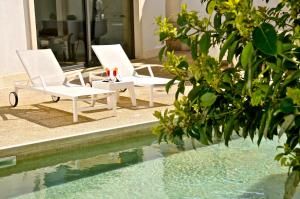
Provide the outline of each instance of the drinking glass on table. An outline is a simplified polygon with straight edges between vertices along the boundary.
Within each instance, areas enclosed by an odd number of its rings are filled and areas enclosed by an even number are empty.
[[[110,69],[109,68],[105,68],[106,75],[109,80],[110,78]]]
[[[118,72],[118,68],[116,66],[113,70],[114,81],[118,81],[117,76]]]

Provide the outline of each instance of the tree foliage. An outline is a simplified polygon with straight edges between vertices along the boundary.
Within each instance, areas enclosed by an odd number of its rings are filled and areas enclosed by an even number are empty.
[[[224,139],[227,147],[234,132],[244,138],[249,137],[253,140],[256,135],[258,146],[263,138],[272,140],[276,136],[281,137],[284,133],[287,138],[283,147],[283,151],[274,158],[290,168],[291,173],[287,183],[294,184],[288,187],[295,187],[299,183],[300,175],[300,115],[299,111],[300,99],[300,1],[288,0],[281,0],[276,7],[253,7],[253,0],[208,0],[206,6],[208,17],[200,18],[196,11],[188,11],[186,5],[182,5],[182,10],[178,15],[176,25],[170,23],[167,18],[157,17],[158,31],[160,41],[167,41],[178,40],[189,46],[192,60],[188,60],[186,56],[178,56],[166,45],[160,50],[159,57],[163,60],[164,68],[175,75],[174,79],[165,87],[168,92],[175,80],[179,81],[174,104],[174,109],[162,112],[155,112],[155,116],[160,120],[160,124],[154,128],[154,133],[159,136],[159,141],[164,140],[168,142],[180,143],[185,136],[195,139],[204,144],[211,144],[216,139]],[[209,54],[212,48],[219,48],[218,58],[213,57]],[[291,198],[293,194],[292,189],[286,189],[285,198]],[[185,84],[192,84],[192,89],[186,93]],[[224,67],[224,59],[229,65]]]

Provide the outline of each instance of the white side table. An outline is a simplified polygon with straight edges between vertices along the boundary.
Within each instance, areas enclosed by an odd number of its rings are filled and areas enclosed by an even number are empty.
[[[117,100],[119,97],[119,90],[123,89],[127,89],[129,92],[131,99],[132,105],[135,106],[136,106],[136,98],[134,89],[134,85],[133,82],[129,81],[116,82],[108,81],[110,82],[105,82],[101,80],[96,80],[92,81],[92,87],[97,88],[105,89],[113,91],[115,91],[117,96]]]

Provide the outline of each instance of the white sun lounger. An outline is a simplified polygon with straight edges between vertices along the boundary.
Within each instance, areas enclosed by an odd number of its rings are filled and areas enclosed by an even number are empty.
[[[121,81],[132,81],[135,86],[144,86],[149,87],[149,106],[151,107],[154,105],[153,98],[163,96],[161,95],[154,94],[154,86],[159,85],[164,85],[168,83],[171,79],[158,77],[154,77],[154,75],[150,65],[140,66],[142,67],[134,68],[134,67],[127,56],[120,44],[115,44],[113,45],[93,45],[92,48],[96,55],[99,60],[104,68],[108,68],[111,70],[116,67],[118,67],[118,73],[120,77]],[[147,68],[149,72],[150,76],[140,75],[135,71],[142,69]]]
[[[79,71],[67,73],[63,72],[58,62],[53,53],[50,49],[43,49],[39,50],[34,50],[16,51],[27,73],[29,80],[25,82],[23,81],[15,82],[14,92],[9,93],[9,98],[10,102],[13,107],[17,106],[18,102],[18,91],[21,89],[29,89],[45,93],[51,95],[54,102],[58,102],[61,97],[67,98],[73,100],[73,122],[78,122],[78,112],[83,111],[93,110],[101,108],[106,108],[113,109],[113,115],[116,115],[116,101],[115,92],[102,89],[91,88],[85,86],[82,75]],[[95,101],[100,98],[107,98],[107,104],[104,104],[95,106]],[[78,107],[77,102],[80,100],[86,101],[90,103],[89,106],[82,107]],[[77,76],[82,84],[71,84],[70,81],[74,80]]]

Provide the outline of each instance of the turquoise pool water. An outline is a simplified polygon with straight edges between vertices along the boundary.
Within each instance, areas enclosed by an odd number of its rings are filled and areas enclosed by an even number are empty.
[[[95,147],[88,149],[80,149],[74,152],[61,154],[44,158],[19,162],[17,166],[0,170],[0,187],[1,199],[10,197],[23,199],[36,198],[115,198],[142,199],[153,198],[162,199],[166,198],[203,199],[282,199],[283,190],[287,169],[279,166],[278,162],[274,162],[275,149],[278,143],[264,141],[259,148],[249,140],[238,139],[231,142],[229,148],[225,147],[223,143],[201,148],[179,152],[176,147],[164,144],[160,145],[154,143],[153,137],[143,137],[103,146]],[[300,198],[299,190],[295,198]]]

